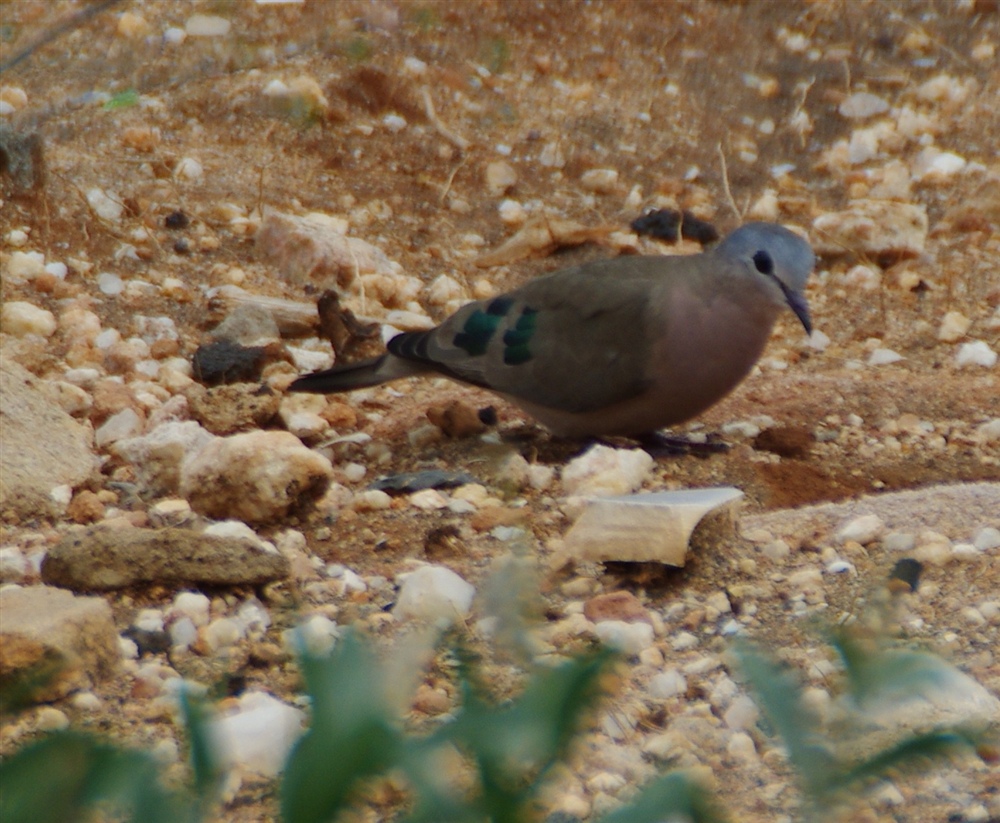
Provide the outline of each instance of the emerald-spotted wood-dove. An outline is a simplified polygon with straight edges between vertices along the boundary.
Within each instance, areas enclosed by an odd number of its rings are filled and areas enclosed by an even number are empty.
[[[521,407],[556,434],[564,436],[641,435],[688,420],[716,403],[736,387],[759,359],[782,308],[791,308],[809,334],[812,325],[803,291],[815,259],[807,242],[775,223],[749,223],[731,233],[714,248],[694,256],[628,256],[595,261],[542,276],[500,296],[467,304],[432,330],[401,333],[390,340],[383,356],[303,376],[292,383],[289,390],[319,393],[343,392],[415,375],[437,374],[493,391]]]

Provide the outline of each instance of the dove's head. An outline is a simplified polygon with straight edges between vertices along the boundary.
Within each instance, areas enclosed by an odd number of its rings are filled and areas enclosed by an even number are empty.
[[[815,264],[815,257],[808,243],[798,235],[777,224],[757,222],[747,224],[728,235],[714,252],[729,261],[737,264],[764,287],[765,291],[776,304],[789,307],[797,316],[808,334],[812,331],[811,319],[804,293],[806,282]]]

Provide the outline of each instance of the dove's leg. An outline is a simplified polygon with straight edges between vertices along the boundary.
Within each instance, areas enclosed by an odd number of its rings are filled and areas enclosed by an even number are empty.
[[[710,455],[727,451],[730,447],[725,443],[718,440],[698,441],[693,441],[685,437],[671,436],[658,431],[642,434],[636,438],[642,448],[655,458],[690,455],[705,457]]]

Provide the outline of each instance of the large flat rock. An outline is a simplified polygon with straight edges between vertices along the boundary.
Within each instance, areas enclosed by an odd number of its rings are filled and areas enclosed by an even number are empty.
[[[100,465],[91,445],[92,433],[72,418],[47,396],[38,379],[12,360],[0,357],[0,428],[4,445],[0,451],[0,515],[6,520],[21,520],[58,515],[60,507],[52,497],[52,489],[61,486],[78,487],[96,474]]]
[[[77,690],[90,688],[117,671],[120,660],[118,638],[110,608],[103,598],[77,596],[70,592],[46,586],[9,587],[0,592],[0,685],[5,689],[25,688],[25,696],[40,701],[56,699]]]
[[[49,584],[80,591],[96,591],[116,589],[138,584],[186,585],[257,585],[285,578],[289,573],[289,560],[274,549],[252,540],[204,534],[180,528],[146,529],[111,529],[95,527],[69,536],[47,552],[42,564],[41,573],[43,581]]]

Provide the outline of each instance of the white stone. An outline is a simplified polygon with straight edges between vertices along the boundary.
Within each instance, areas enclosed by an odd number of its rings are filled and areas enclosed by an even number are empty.
[[[30,236],[27,230],[20,229],[12,229],[4,235],[4,242],[10,247],[18,249],[24,247],[28,243]],[[0,91],[0,96],[2,96],[2,91]]]
[[[104,703],[94,692],[88,691],[82,691],[76,693],[71,697],[70,701],[73,706],[80,711],[91,712],[99,711],[103,707]]]
[[[852,165],[860,165],[866,163],[878,156],[879,145],[882,134],[882,130],[876,127],[853,130],[849,139],[847,152],[848,162]]]
[[[297,654],[304,650],[310,654],[318,656],[328,655],[341,634],[341,630],[337,623],[324,615],[316,614],[303,621],[297,628],[285,633],[285,645]]]
[[[723,715],[723,719],[727,726],[735,731],[743,731],[753,728],[760,716],[759,708],[750,697],[745,695],[739,695],[733,699]]]
[[[809,338],[807,344],[811,349],[822,352],[826,350],[831,345],[831,340],[828,335],[819,329],[815,329]]]
[[[553,481],[555,476],[555,468],[544,464],[535,463],[529,465],[527,469],[527,483],[533,489],[541,491],[547,489]]]
[[[164,613],[159,608],[148,608],[140,610],[133,621],[134,628],[144,632],[155,633],[164,631]]]
[[[727,595],[724,591],[718,591],[711,594],[705,599],[705,606],[721,614],[729,614],[732,610],[731,603]]]
[[[834,540],[841,545],[849,541],[853,541],[865,545],[872,543],[883,534],[885,527],[884,523],[878,515],[869,514],[857,517],[840,526],[834,535]]]
[[[908,552],[913,550],[916,544],[916,538],[912,533],[896,531],[893,531],[884,536],[882,542],[887,552]]]
[[[617,449],[602,445],[595,445],[582,455],[569,462],[563,471],[561,480],[564,492],[570,495],[622,495],[637,490],[649,476],[654,465],[654,460],[647,452],[637,449]]]
[[[384,510],[391,508],[392,504],[392,499],[389,494],[381,490],[365,490],[355,495],[351,501],[351,508],[358,512],[362,512]]]
[[[616,620],[604,620],[595,624],[595,633],[603,643],[629,656],[635,656],[645,649],[651,647],[654,641],[654,632],[652,626],[645,622],[628,622]]]
[[[752,762],[757,760],[757,751],[753,740],[749,735],[741,731],[732,735],[727,745],[727,752],[734,757],[746,762]]]
[[[197,640],[198,634],[197,628],[192,620],[188,617],[184,616],[171,623],[168,630],[171,642],[171,646],[176,649],[187,649]]]
[[[676,633],[671,642],[671,648],[676,651],[683,651],[695,648],[699,645],[698,637],[689,632],[684,631]]]
[[[902,355],[892,349],[884,348],[876,348],[870,354],[868,360],[868,364],[872,366],[878,366],[892,364],[905,359]]]
[[[494,161],[487,164],[485,170],[485,182],[488,193],[493,197],[498,197],[503,195],[518,182],[518,176],[514,168],[508,163],[504,161]]]
[[[689,542],[695,529],[707,515],[733,520],[743,492],[731,487],[722,487],[608,497],[597,497],[586,502],[586,508],[565,536],[565,551],[575,557],[592,561],[620,560],[637,562],[654,561],[679,566],[684,564]]]
[[[431,622],[449,624],[465,618],[470,613],[475,588],[456,573],[443,566],[428,565],[400,577],[402,584],[392,614],[400,620],[419,620]]]
[[[245,692],[238,700],[230,712],[209,722],[209,735],[214,742],[219,765],[224,769],[234,769],[273,778],[281,772],[293,745],[302,733],[305,716],[303,712],[263,692]]]
[[[202,165],[197,159],[190,157],[184,157],[179,160],[174,169],[174,179],[177,180],[195,183],[201,182],[204,176],[204,170]]]
[[[228,19],[219,16],[200,14],[194,14],[185,21],[185,33],[189,36],[215,37],[228,35],[231,28],[231,23]]]
[[[218,618],[207,625],[202,631],[202,636],[209,649],[214,652],[221,650],[236,644],[244,637],[244,628],[240,622],[231,618]]]
[[[34,279],[44,273],[44,255],[37,252],[12,251],[4,263],[3,270],[3,277],[6,282],[21,284]]]
[[[408,124],[405,118],[397,114],[391,113],[383,117],[382,122],[386,129],[392,133],[398,133],[405,129]]]
[[[976,430],[976,436],[981,442],[990,443],[1000,441],[1000,417],[998,417],[979,425]]]
[[[916,158],[913,168],[913,179],[927,183],[943,182],[952,177],[967,166],[967,161],[961,156],[951,152],[945,152],[932,145],[924,148]]]
[[[119,650],[122,658],[126,660],[137,660],[139,656],[139,650],[137,644],[130,638],[119,635],[118,642]]]
[[[116,223],[119,222],[124,211],[124,206],[117,196],[108,193],[97,187],[92,187],[85,194],[88,204],[100,218]]]
[[[994,549],[1000,548],[1000,529],[992,527],[983,527],[977,531],[973,539],[973,544],[979,551],[990,551]]]
[[[107,419],[95,432],[95,443],[98,448],[103,448],[122,440],[136,437],[142,433],[143,425],[143,419],[131,408],[126,408]]]
[[[454,278],[443,273],[433,280],[426,289],[426,297],[427,303],[433,306],[444,306],[453,301],[461,300],[467,297],[464,287]]]
[[[121,277],[113,273],[105,272],[98,273],[96,280],[98,287],[102,294],[109,296],[115,296],[121,294],[124,289],[124,282]]]
[[[982,556],[983,552],[973,544],[967,543],[957,543],[952,546],[952,556],[958,559],[963,560],[976,559]]]
[[[956,311],[949,311],[942,319],[938,332],[938,339],[944,342],[953,343],[957,341],[967,333],[971,325],[971,320],[960,312]]]
[[[56,319],[51,312],[24,301],[6,301],[0,311],[0,331],[18,337],[22,337],[31,334],[46,338],[50,337],[55,331],[57,327]]]
[[[580,178],[581,187],[586,190],[601,194],[606,194],[613,193],[617,187],[619,178],[619,174],[617,170],[608,168],[598,168],[585,171]]]
[[[519,226],[526,222],[528,217],[528,213],[524,206],[519,202],[512,199],[505,199],[498,205],[498,211],[501,221],[508,226]]]
[[[839,106],[839,113],[844,117],[850,119],[861,119],[884,113],[889,110],[889,103],[882,98],[867,92],[856,92],[845,98]]]
[[[174,598],[172,605],[167,613],[168,619],[174,617],[188,617],[196,627],[207,625],[210,617],[210,601],[207,596],[199,592],[179,592]]]
[[[181,465],[197,453],[216,438],[194,421],[171,421],[160,424],[145,435],[121,439],[115,443],[113,451],[120,457],[135,466],[141,479],[149,486],[168,493],[176,493],[180,487]]]
[[[760,547],[762,553],[770,560],[774,562],[779,562],[789,557],[791,553],[791,547],[786,541],[778,539],[767,542]]]
[[[678,668],[671,668],[654,676],[649,682],[648,691],[651,696],[661,699],[667,699],[685,694],[687,690],[687,680]]]
[[[254,596],[241,603],[234,618],[244,629],[248,633],[256,633],[260,634],[266,631],[271,624],[270,614],[264,605]]]
[[[435,489],[424,489],[409,495],[409,502],[411,506],[423,510],[439,510],[447,507],[449,502],[448,498],[439,491]]]
[[[901,806],[907,801],[897,786],[890,781],[886,780],[869,790],[872,804],[877,807],[888,807]]]
[[[64,712],[51,706],[44,706],[39,709],[36,716],[36,727],[38,731],[45,732],[50,732],[63,730],[69,727],[70,723],[69,719]]]
[[[974,366],[979,366],[991,368],[997,363],[998,355],[985,341],[975,341],[962,344],[956,356],[955,360],[957,367]]]
[[[304,411],[281,413],[281,417],[286,429],[298,438],[309,441],[322,435],[330,427],[325,418],[316,413]]]
[[[169,27],[164,31],[163,38],[164,43],[170,45],[178,45],[184,42],[187,36],[186,31],[182,28],[174,26],[175,27]]]
[[[418,58],[413,56],[408,56],[404,58],[402,66],[404,71],[414,77],[420,77],[426,74],[428,67],[426,63]]]
[[[0,551],[0,583],[20,582],[27,575],[29,564],[23,553],[17,547],[2,547]]]
[[[333,473],[332,466],[327,458],[305,447],[299,439],[286,431],[252,431],[243,434],[214,438],[195,454],[184,461],[181,467],[180,492],[191,504],[194,510],[209,517],[231,517],[254,523],[275,520],[297,505],[320,498],[327,488]]]

